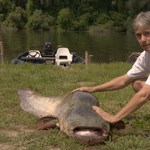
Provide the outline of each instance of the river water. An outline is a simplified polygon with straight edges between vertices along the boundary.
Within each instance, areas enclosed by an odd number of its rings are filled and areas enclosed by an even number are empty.
[[[93,55],[93,62],[98,63],[106,63],[122,61],[122,62],[126,62],[127,59],[129,55],[133,52],[141,52],[142,50],[136,40],[134,33],[100,33],[78,32],[69,32],[53,31],[55,32],[50,31],[46,31],[14,30],[2,30],[2,35],[4,44],[5,52],[5,60],[9,62],[20,54],[29,50],[42,50],[45,42],[51,42],[53,51],[55,51],[56,50],[58,45],[62,45],[68,48],[69,48],[70,52],[76,52],[76,54],[84,58],[85,56],[85,51],[88,51],[90,55]]]

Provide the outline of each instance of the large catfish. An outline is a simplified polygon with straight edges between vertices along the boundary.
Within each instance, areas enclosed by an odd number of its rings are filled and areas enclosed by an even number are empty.
[[[99,115],[93,110],[92,106],[98,106],[98,101],[92,94],[84,92],[76,92],[72,94],[70,93],[67,94],[62,96],[43,96],[36,92],[30,89],[18,89],[18,94],[21,100],[21,106],[23,110],[32,113],[37,116],[42,118],[37,120],[36,124],[36,128],[42,130],[40,129],[45,129],[58,126],[62,132],[66,133],[69,137],[73,137],[75,139],[79,142],[85,144],[94,145],[92,144],[100,143],[106,139],[109,133],[110,129],[110,124],[108,123]]]

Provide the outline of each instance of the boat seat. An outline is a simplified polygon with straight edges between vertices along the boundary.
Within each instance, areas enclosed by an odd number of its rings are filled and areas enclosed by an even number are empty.
[[[29,50],[28,53],[29,54],[25,57],[34,57],[41,58],[42,56],[41,57],[41,52],[38,50]]]
[[[71,53],[70,55],[69,49],[64,47],[60,47],[60,49],[59,47],[55,55],[55,64],[59,66],[60,65],[64,65],[68,66],[71,65],[72,59],[73,59],[73,55]]]

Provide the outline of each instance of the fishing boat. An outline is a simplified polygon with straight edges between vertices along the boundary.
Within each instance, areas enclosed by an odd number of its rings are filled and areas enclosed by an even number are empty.
[[[11,63],[16,64],[21,64],[27,62],[25,63],[41,64],[45,63],[46,64],[60,65],[69,66],[74,63],[84,63],[84,59],[76,54],[75,52],[70,52],[69,49],[60,45],[58,46],[56,51],[54,52],[52,51],[52,47],[51,42],[45,42],[44,47],[42,51],[38,50],[31,50],[27,51],[22,54],[20,54],[15,58],[11,60]]]
[[[135,62],[139,56],[140,56],[141,52],[132,52],[128,58],[127,61],[128,64],[131,64]]]

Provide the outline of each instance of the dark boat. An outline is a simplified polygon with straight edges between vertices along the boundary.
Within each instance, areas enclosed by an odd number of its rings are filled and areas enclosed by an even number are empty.
[[[45,42],[44,47],[42,51],[38,50],[31,50],[24,52],[26,53],[20,54],[16,58],[11,60],[11,63],[16,64],[21,64],[25,62],[29,63],[38,64],[44,64],[42,63],[48,64],[65,65],[63,66],[70,65],[73,63],[84,63],[84,59],[77,55],[76,54],[75,52],[69,52],[68,48],[61,46],[59,46],[55,52],[52,52],[52,47],[51,42]]]
[[[129,64],[131,64],[135,62],[139,56],[140,56],[141,52],[132,52],[130,56],[128,57],[127,62]]]

